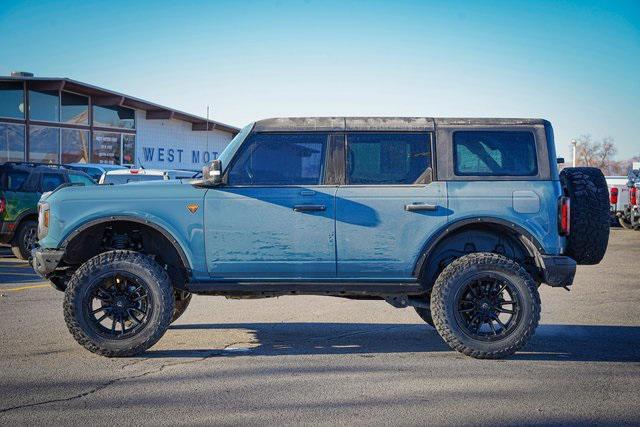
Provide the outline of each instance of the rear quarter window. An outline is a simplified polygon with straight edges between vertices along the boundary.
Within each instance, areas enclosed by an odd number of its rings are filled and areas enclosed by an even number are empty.
[[[535,176],[538,172],[535,139],[533,133],[526,131],[457,131],[453,133],[454,171],[457,176]]]

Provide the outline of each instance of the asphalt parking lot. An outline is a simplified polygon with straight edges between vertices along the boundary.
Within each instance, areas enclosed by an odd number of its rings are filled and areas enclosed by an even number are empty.
[[[39,281],[26,263],[14,260],[4,248],[0,252],[0,425],[67,424],[101,425],[130,424],[435,424],[440,425],[505,424],[639,424],[640,414],[640,233],[615,229],[612,233],[608,254],[601,265],[580,267],[572,292],[542,287],[543,322],[527,348],[507,360],[485,361],[471,359],[450,350],[433,330],[422,322],[412,309],[395,309],[383,302],[365,302],[323,297],[286,297],[275,299],[238,301],[215,297],[195,297],[187,313],[171,327],[162,340],[142,357],[115,360],[93,355],[77,345],[65,327],[62,314],[62,294]]]

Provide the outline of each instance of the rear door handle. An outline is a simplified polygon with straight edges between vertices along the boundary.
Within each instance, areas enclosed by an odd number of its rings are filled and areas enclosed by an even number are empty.
[[[410,212],[419,211],[433,211],[437,210],[438,206],[436,205],[429,204],[423,203],[414,203],[410,204],[406,204],[404,207],[405,210]]]
[[[323,205],[313,205],[309,204],[311,205],[294,205],[293,210],[296,212],[301,212],[320,211],[325,211],[327,206]]]

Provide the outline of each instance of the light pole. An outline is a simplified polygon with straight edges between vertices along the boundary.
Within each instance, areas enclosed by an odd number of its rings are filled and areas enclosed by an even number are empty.
[[[577,141],[574,139],[571,140],[572,150],[572,167],[576,167],[576,151]]]

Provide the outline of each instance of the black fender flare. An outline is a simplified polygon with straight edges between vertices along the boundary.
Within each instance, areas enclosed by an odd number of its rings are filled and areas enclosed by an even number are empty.
[[[172,234],[162,227],[152,222],[135,216],[127,215],[120,215],[114,216],[110,216],[94,219],[83,224],[65,237],[58,249],[65,250],[67,245],[76,237],[81,233],[91,227],[105,223],[123,221],[138,223],[150,227],[164,236],[172,245],[178,254],[189,275],[192,269],[185,252],[184,251],[179,243]]]
[[[510,230],[515,236],[519,237],[520,242],[524,245],[530,254],[535,258],[537,263],[541,263],[540,256],[545,254],[544,248],[535,236],[523,227],[510,221],[499,218],[483,216],[458,220],[447,224],[441,228],[428,239],[421,251],[413,271],[413,276],[419,278],[423,271],[426,262],[435,247],[448,236],[465,227],[476,224],[481,225],[492,225],[504,230]]]
[[[37,210],[32,209],[28,209],[20,213],[16,218],[14,222],[19,225],[26,217],[31,216],[35,216],[37,222],[37,217],[38,213]]]

